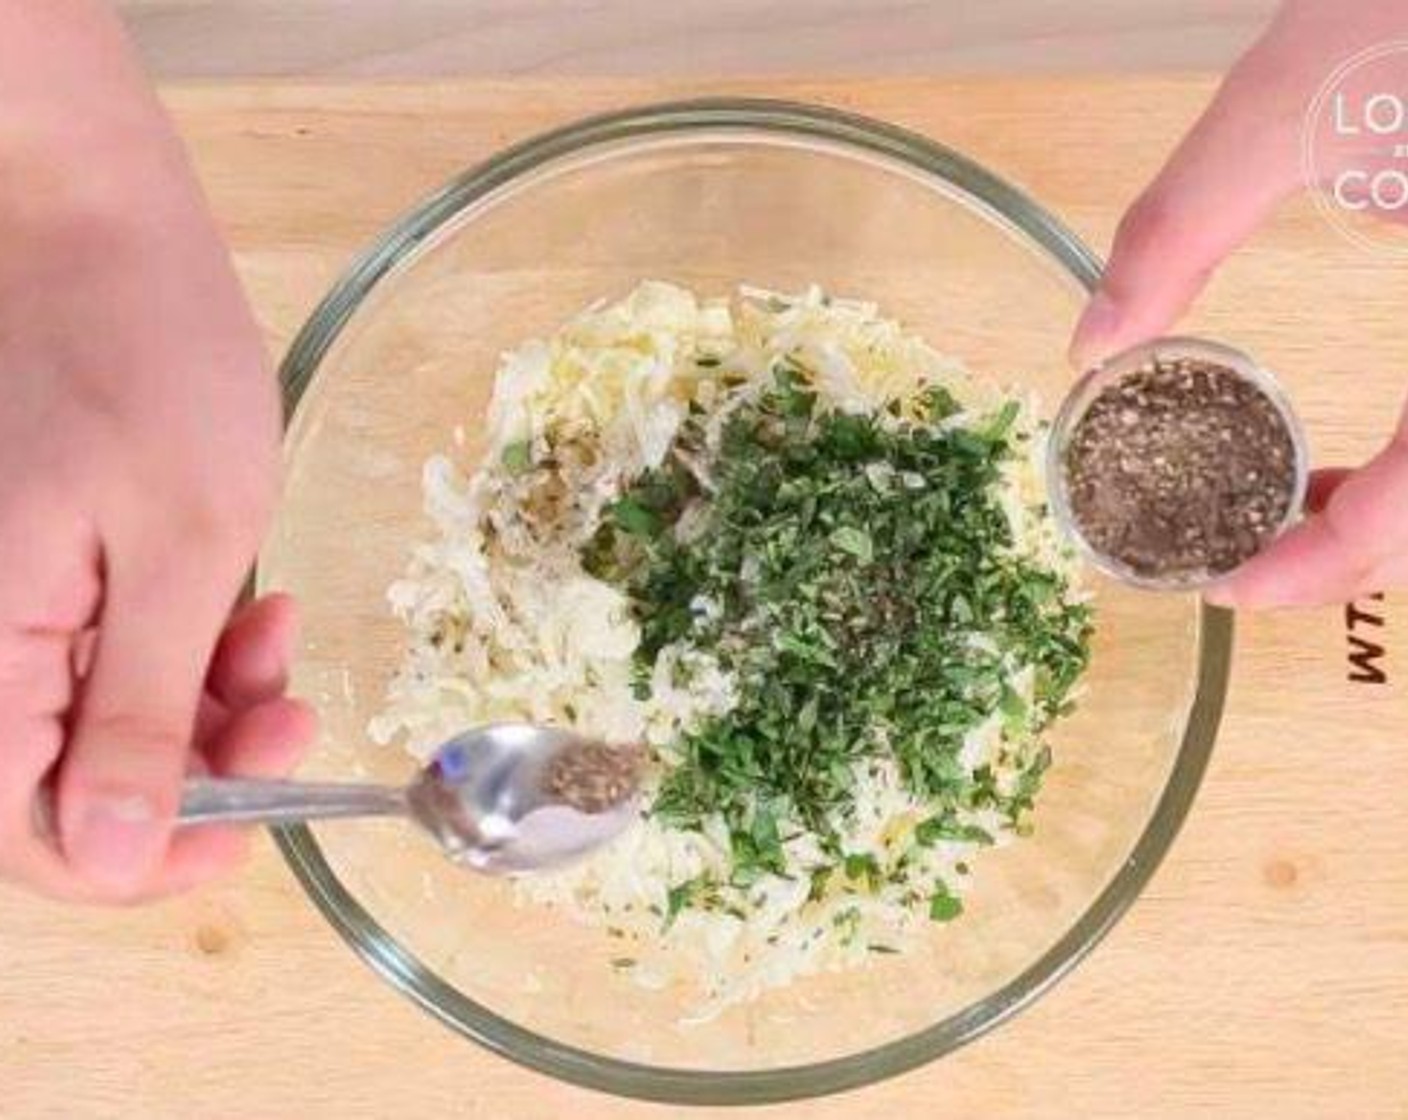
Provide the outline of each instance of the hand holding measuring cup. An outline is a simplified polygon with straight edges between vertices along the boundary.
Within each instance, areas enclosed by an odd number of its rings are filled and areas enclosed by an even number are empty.
[[[1165,332],[1195,298],[1219,263],[1250,235],[1283,199],[1303,186],[1302,133],[1308,107],[1337,66],[1366,47],[1408,36],[1408,1],[1392,1],[1344,7],[1304,1],[1285,4],[1266,33],[1231,70],[1208,108],[1121,222],[1105,276],[1079,322],[1072,345],[1072,359],[1081,369]],[[1366,593],[1408,585],[1408,413],[1404,411],[1387,446],[1370,461],[1354,469],[1318,470],[1310,480],[1307,518],[1207,592],[1211,601],[1241,607],[1269,607],[1341,602]],[[1385,64],[1402,69],[1398,89],[1408,87],[1408,52]]]

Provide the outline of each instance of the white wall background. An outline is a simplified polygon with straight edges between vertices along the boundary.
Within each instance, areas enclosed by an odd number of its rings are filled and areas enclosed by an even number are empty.
[[[597,76],[947,73],[1004,70],[1139,70],[1222,69],[1254,35],[1276,5],[1272,0],[633,0],[116,0],[152,69],[162,78],[335,76],[391,78],[536,75]]]

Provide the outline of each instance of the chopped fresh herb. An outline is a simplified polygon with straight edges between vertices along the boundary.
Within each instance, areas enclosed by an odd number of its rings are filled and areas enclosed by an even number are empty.
[[[534,465],[531,444],[529,440],[520,440],[508,444],[502,449],[501,460],[503,467],[512,474],[522,474],[532,469]]]
[[[874,556],[874,548],[872,538],[863,530],[849,526],[842,526],[832,532],[829,539],[833,545],[859,559],[862,564],[870,564]]]
[[[1023,697],[1016,691],[1008,686],[1004,685],[998,704],[998,710],[1007,721],[1019,723],[1026,717],[1028,705]]]
[[[950,892],[946,885],[940,883],[931,897],[930,902],[930,916],[932,920],[940,922],[949,922],[960,916],[963,911],[963,905],[961,899]]]
[[[669,889],[667,896],[666,914],[663,928],[668,930],[683,910],[702,898],[709,883],[703,876],[685,881]]]
[[[868,853],[862,854],[851,854],[844,857],[843,868],[847,878],[862,884],[872,892],[878,890],[882,880],[882,873],[878,862],[874,856]]]
[[[916,829],[916,842],[993,843],[990,832],[966,822],[973,810],[991,810],[1017,828],[1031,805],[1050,756],[1035,747],[1014,788],[999,787],[990,767],[971,773],[959,760],[966,735],[997,713],[1011,742],[1030,742],[1063,709],[1088,659],[1089,610],[1069,597],[1063,576],[1016,550],[1001,498],[1002,469],[1020,410],[1013,401],[968,426],[939,424],[962,410],[951,394],[939,387],[926,391],[921,421],[830,410],[821,404],[807,369],[794,355],[777,363],[772,387],[734,410],[712,443],[692,418],[682,425],[674,447],[681,461],[709,454],[711,491],[685,540],[672,527],[699,494],[691,476],[670,466],[642,473],[608,510],[612,539],[597,538],[583,550],[584,565],[626,590],[642,637],[636,653],[638,691],[666,646],[714,657],[736,682],[737,703],[678,738],[652,810],[676,827],[699,829],[716,814],[729,830],[730,890],[745,890],[765,875],[808,875],[814,901],[833,887],[832,870],[844,872],[847,889],[879,890],[884,878],[875,858],[844,854],[839,839],[854,801],[858,768],[888,755],[909,790],[934,804],[936,813]],[[835,867],[789,869],[783,831],[811,832]],[[669,893],[667,925],[684,907],[705,904],[697,888],[684,883]],[[1013,666],[1030,667],[1035,685],[1030,703],[1009,686]],[[945,891],[929,903],[936,920],[950,920],[962,905]],[[705,617],[691,606],[702,600],[716,606]]]
[[[838,911],[833,918],[833,926],[839,931],[842,945],[847,945],[854,941],[859,932],[862,916],[860,910],[854,906],[850,906]]]
[[[625,532],[639,536],[653,536],[661,530],[661,522],[658,514],[639,502],[628,497],[614,502],[608,509],[608,514],[616,526]]]
[[[950,391],[940,386],[932,386],[923,393],[923,405],[927,419],[934,424],[956,415],[962,411],[961,405]]]
[[[954,813],[948,810],[922,822],[915,828],[915,839],[920,845],[929,846],[942,840],[956,841],[989,845],[994,844],[994,838],[985,830],[975,825],[960,822]]]
[[[1017,401],[1008,401],[987,424],[983,430],[983,434],[988,440],[996,442],[1006,438],[1017,418],[1021,408]]]

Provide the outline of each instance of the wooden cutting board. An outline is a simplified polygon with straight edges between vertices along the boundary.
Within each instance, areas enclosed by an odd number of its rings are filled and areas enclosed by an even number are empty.
[[[1003,1116],[1408,1116],[1408,604],[1393,598],[1344,608],[1242,619],[1228,714],[1202,795],[1181,837],[1139,904],[1087,962],[1030,1011],[957,1055],[890,1083],[785,1112],[814,1117]],[[0,1115],[84,1117],[647,1117],[672,1113],[562,1086],[496,1058],[442,1029],[362,968],[313,911],[266,842],[240,880],[150,910],[110,913],[71,911],[0,890]],[[1026,188],[1103,250],[1122,210],[1208,97],[1209,80],[1162,79],[731,84],[728,88],[650,84],[208,87],[167,91],[275,351],[280,351],[353,251],[452,173],[511,141],[586,113],[685,93],[750,92],[826,102],[901,123],[958,147]],[[1408,270],[1342,242],[1307,205],[1294,204],[1223,270],[1188,326],[1241,344],[1285,375],[1306,418],[1320,463],[1356,463],[1387,433],[1408,383]]]

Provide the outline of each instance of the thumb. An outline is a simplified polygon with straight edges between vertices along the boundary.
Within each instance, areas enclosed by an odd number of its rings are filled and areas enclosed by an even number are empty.
[[[120,552],[107,556],[107,580],[93,663],[78,700],[58,781],[57,822],[62,849],[75,873],[104,892],[127,898],[141,890],[165,856],[191,748],[194,721],[203,681],[220,626],[238,587],[238,576],[223,580],[216,574],[225,564],[207,563],[174,571],[147,552],[135,557]],[[172,545],[192,555],[190,544]]]
[[[1401,512],[1408,507],[1408,431],[1401,431],[1392,444],[1362,468],[1335,484],[1322,510],[1297,526],[1208,592],[1209,601],[1223,605],[1249,608],[1341,603],[1368,592],[1385,590],[1408,579],[1408,521]]]
[[[1071,345],[1071,360],[1078,368],[1088,368],[1112,354],[1166,332],[1198,294],[1217,265],[1255,229],[1298,184],[1296,113],[1288,111],[1273,74],[1266,74],[1261,47],[1246,57],[1228,76],[1212,102],[1153,181],[1127,212],[1117,231],[1106,272],[1078,324]]]

